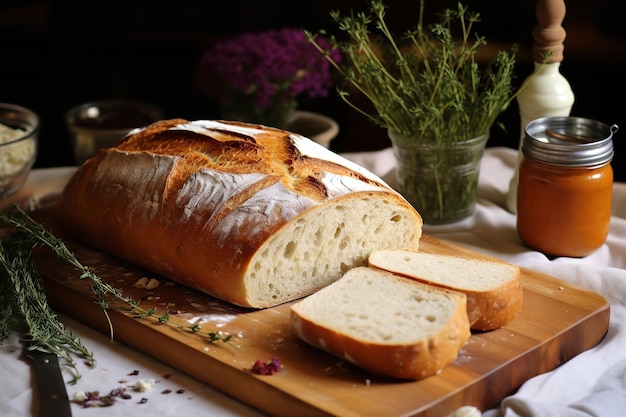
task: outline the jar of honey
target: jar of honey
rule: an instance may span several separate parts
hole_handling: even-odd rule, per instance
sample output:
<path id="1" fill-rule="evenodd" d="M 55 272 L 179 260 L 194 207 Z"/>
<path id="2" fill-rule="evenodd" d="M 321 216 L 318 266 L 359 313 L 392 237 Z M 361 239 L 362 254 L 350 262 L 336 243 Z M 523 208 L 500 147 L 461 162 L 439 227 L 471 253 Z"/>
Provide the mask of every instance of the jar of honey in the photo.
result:
<path id="1" fill-rule="evenodd" d="M 615 125 L 609 126 L 594 120 L 574 117 L 547 117 L 533 120 L 526 126 L 522 147 L 523 156 L 520 167 L 517 197 L 517 229 L 519 237 L 525 245 L 549 256 L 583 257 L 597 250 L 605 241 L 609 231 L 612 199 L 613 173 L 610 163 L 613 157 L 613 136 L 619 128 Z"/>

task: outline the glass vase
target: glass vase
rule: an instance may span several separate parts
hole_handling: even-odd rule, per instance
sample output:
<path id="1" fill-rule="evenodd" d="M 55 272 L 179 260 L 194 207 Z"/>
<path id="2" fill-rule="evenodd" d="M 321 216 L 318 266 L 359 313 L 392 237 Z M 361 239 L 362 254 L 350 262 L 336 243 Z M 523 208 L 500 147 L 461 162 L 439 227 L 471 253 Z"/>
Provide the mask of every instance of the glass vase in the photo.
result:
<path id="1" fill-rule="evenodd" d="M 475 207 L 477 186 L 481 160 L 489 134 L 462 141 L 436 141 L 425 143 L 417 139 L 396 134 L 389 130 L 389 134 L 397 162 L 396 172 L 399 192 L 413 205 L 423 218 L 425 224 L 444 224 L 459 221 L 473 214 Z"/>

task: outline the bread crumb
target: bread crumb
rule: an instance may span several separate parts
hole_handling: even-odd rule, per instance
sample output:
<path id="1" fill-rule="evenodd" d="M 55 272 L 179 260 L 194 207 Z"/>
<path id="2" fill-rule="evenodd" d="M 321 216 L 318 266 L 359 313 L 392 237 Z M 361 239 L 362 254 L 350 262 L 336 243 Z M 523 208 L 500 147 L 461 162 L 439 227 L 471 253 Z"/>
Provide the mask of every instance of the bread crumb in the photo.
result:
<path id="1" fill-rule="evenodd" d="M 144 392 L 145 392 L 151 389 L 152 387 L 156 382 L 153 378 L 151 378 L 147 380 L 141 380 L 137 382 L 137 383 L 133 385 L 133 389 L 137 391 Z"/>
<path id="2" fill-rule="evenodd" d="M 79 390 L 75 392 L 71 399 L 72 402 L 76 402 L 80 403 L 85 401 L 89 398 L 88 397 L 85 391 L 81 390 Z"/>
<path id="3" fill-rule="evenodd" d="M 134 288 L 146 289 L 150 290 L 155 289 L 160 286 L 160 282 L 158 280 L 153 278 L 151 279 L 147 277 L 142 277 L 134 283 Z"/>
<path id="4" fill-rule="evenodd" d="M 139 278 L 133 285 L 133 287 L 138 288 L 146 288 L 146 286 L 148 283 L 148 278 L 144 277 L 143 278 Z"/>

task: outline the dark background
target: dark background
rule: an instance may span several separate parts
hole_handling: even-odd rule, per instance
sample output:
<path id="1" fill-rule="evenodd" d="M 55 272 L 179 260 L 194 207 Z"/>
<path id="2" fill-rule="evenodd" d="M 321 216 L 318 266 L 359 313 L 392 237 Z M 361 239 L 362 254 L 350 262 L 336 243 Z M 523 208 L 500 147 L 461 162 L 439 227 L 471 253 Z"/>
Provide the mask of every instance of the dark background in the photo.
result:
<path id="1" fill-rule="evenodd" d="M 161 108 L 167 117 L 194 119 L 218 117 L 215 104 L 196 90 L 193 84 L 194 71 L 202 53 L 216 41 L 245 32 L 287 27 L 336 30 L 329 14 L 330 10 L 364 10 L 369 0 L 273 0 L 263 1 L 163 0 L 57 1 L 0 0 L 0 101 L 23 105 L 36 111 L 43 119 L 37 167 L 73 165 L 68 134 L 62 116 L 71 107 L 89 101 L 114 98 L 136 99 L 150 102 Z M 626 3 L 621 0 L 568 0 L 564 25 L 567 35 L 561 72 L 569 81 L 576 97 L 572 115 L 592 118 L 608 124 L 617 123 L 623 130 L 616 135 L 614 167 L 617 180 L 626 181 L 626 119 L 624 100 L 626 96 Z M 530 50 L 535 19 L 533 0 L 467 0 L 462 3 L 483 16 L 475 31 L 487 38 L 489 46 L 507 48 L 515 42 L 521 46 L 517 67 L 517 85 L 532 71 Z M 370 124 L 331 93 L 327 99 L 302 100 L 300 108 L 328 114 L 339 122 L 341 130 L 331 147 L 338 152 L 375 150 L 390 146 L 385 131 Z M 413 27 L 417 21 L 419 0 L 387 0 L 389 25 L 398 33 Z M 488 146 L 518 147 L 520 129 L 516 103 L 500 117 L 507 130 L 493 129 Z M 457 4 L 457 0 L 426 0 L 427 15 L 435 19 L 434 14 Z"/>

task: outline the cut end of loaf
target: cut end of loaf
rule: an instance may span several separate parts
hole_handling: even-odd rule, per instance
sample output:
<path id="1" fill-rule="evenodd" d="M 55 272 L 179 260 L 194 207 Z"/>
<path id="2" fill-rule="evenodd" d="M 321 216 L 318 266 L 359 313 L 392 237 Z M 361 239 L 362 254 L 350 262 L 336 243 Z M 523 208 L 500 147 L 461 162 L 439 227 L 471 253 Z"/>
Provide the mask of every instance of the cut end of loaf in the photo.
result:
<path id="1" fill-rule="evenodd" d="M 365 265 L 370 252 L 383 248 L 400 248 L 417 250 L 421 233 L 421 222 L 409 206 L 398 205 L 394 194 L 386 198 L 377 193 L 375 198 L 372 193 L 357 193 L 349 197 L 330 202 L 320 208 L 313 210 L 284 226 L 255 253 L 245 274 L 245 286 L 248 290 L 248 302 L 252 307 L 263 308 L 294 300 L 310 294 L 332 283 L 353 267 Z"/>
<path id="2" fill-rule="evenodd" d="M 444 290 L 423 284 L 373 268 L 360 267 L 349 270 L 341 279 L 292 306 L 292 325 L 295 333 L 304 341 L 377 374 L 394 378 L 421 379 L 435 374 L 453 361 L 470 336 L 469 323 L 466 311 L 466 299 L 463 294 Z"/>

